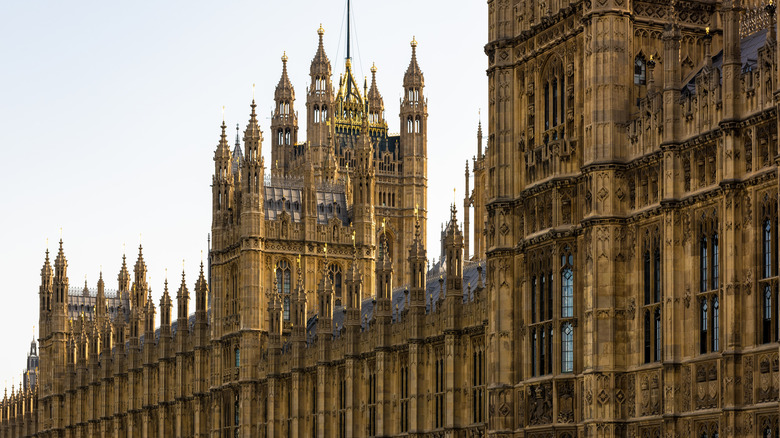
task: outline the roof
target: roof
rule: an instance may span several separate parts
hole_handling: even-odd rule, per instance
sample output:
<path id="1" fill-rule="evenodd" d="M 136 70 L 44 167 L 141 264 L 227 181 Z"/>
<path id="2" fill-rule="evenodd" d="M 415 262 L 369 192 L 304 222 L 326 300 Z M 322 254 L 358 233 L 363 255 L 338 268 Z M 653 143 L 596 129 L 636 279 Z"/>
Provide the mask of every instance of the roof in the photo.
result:
<path id="1" fill-rule="evenodd" d="M 426 290 L 426 313 L 431 313 L 431 305 L 436 311 L 436 303 L 441 292 L 446 295 L 446 274 L 441 265 L 437 265 L 427 273 Z M 473 301 L 474 297 L 473 292 L 479 282 L 479 264 L 484 265 L 484 261 L 470 262 L 463 266 L 463 302 Z M 396 311 L 400 313 L 404 310 L 406 303 L 405 285 L 394 289 L 392 295 L 393 322 L 398 318 Z M 366 321 L 370 321 L 373 317 L 373 311 L 375 302 L 373 296 L 363 300 L 361 304 L 361 328 L 366 330 Z M 344 306 L 335 306 L 332 319 L 334 331 L 333 335 L 338 337 L 343 326 L 346 312 Z M 312 342 L 316 333 L 317 317 L 315 313 L 307 322 L 307 342 Z M 481 274 L 483 285 L 485 281 L 486 273 L 483 269 Z M 439 283 L 440 274 L 444 281 Z"/>

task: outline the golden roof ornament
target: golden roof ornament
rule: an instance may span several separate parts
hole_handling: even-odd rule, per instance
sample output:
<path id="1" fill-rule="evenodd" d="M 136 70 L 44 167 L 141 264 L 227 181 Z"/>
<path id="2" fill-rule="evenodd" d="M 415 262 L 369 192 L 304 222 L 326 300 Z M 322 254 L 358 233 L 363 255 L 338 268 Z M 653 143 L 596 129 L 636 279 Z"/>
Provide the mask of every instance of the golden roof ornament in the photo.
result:
<path id="1" fill-rule="evenodd" d="M 317 31 L 318 35 L 322 36 L 324 33 L 324 29 L 322 25 L 322 23 L 321 22 Z"/>
<path id="2" fill-rule="evenodd" d="M 413 35 L 413 38 L 411 42 L 411 47 L 416 48 L 418 43 L 417 42 L 415 37 Z"/>

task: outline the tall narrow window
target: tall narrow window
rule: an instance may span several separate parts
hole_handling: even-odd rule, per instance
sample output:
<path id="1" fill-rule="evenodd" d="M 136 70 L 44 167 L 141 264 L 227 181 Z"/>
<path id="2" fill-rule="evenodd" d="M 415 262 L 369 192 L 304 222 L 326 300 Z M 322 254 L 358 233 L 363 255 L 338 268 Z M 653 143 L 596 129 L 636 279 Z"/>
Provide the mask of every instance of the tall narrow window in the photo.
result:
<path id="1" fill-rule="evenodd" d="M 708 306 L 707 299 L 705 298 L 701 300 L 700 307 L 700 351 L 702 354 L 707 352 L 708 326 Z"/>
<path id="2" fill-rule="evenodd" d="M 537 363 L 536 359 L 537 355 L 537 334 L 535 329 L 531 329 L 531 375 L 536 377 L 537 373 Z"/>
<path id="3" fill-rule="evenodd" d="M 561 353 L 561 372 L 566 373 L 573 372 L 573 350 L 574 344 L 573 327 L 571 322 L 564 322 L 562 330 Z"/>
<path id="4" fill-rule="evenodd" d="M 706 237 L 702 237 L 700 243 L 700 291 L 704 292 L 708 290 L 707 283 L 707 255 L 708 250 L 707 239 Z"/>
<path id="5" fill-rule="evenodd" d="M 651 340 L 651 328 L 650 313 L 648 309 L 644 313 L 644 362 L 649 364 L 652 360 L 651 351 L 652 351 Z"/>
<path id="6" fill-rule="evenodd" d="M 553 275 L 550 271 L 548 278 L 548 286 L 547 301 L 548 299 L 547 308 L 547 313 L 548 311 L 547 317 L 548 321 L 553 319 Z"/>
<path id="7" fill-rule="evenodd" d="M 654 266 L 653 270 L 654 282 L 654 302 L 661 302 L 661 264 L 660 251 L 657 247 L 654 252 Z"/>
<path id="8" fill-rule="evenodd" d="M 660 308 L 656 308 L 654 314 L 654 326 L 655 338 L 653 347 L 654 349 L 654 361 L 661 361 L 661 343 L 662 345 L 661 336 L 661 313 Z"/>
<path id="9" fill-rule="evenodd" d="M 762 339 L 763 343 L 767 343 L 772 342 L 771 336 L 772 316 L 773 305 L 772 301 L 772 287 L 768 284 L 764 286 L 763 299 L 762 312 L 763 316 L 762 321 Z"/>
<path id="10" fill-rule="evenodd" d="M 534 323 L 536 322 L 536 277 L 532 277 L 531 282 L 531 322 Z"/>
<path id="11" fill-rule="evenodd" d="M 772 276 L 771 253 L 771 246 L 772 236 L 771 223 L 769 219 L 765 219 L 763 225 L 763 278 L 768 278 Z"/>
<path id="12" fill-rule="evenodd" d="M 545 83 L 544 88 L 544 129 L 546 130 L 550 128 L 549 119 L 550 121 L 549 106 L 550 108 L 549 101 L 549 96 L 550 92 L 549 87 L 549 83 Z"/>
<path id="13" fill-rule="evenodd" d="M 539 314 L 540 320 L 545 320 L 545 303 L 546 305 L 545 294 L 546 290 L 545 285 L 545 275 L 543 274 L 539 276 L 540 281 L 539 288 Z"/>
<path id="14" fill-rule="evenodd" d="M 567 265 L 563 268 L 561 280 L 562 282 L 561 289 L 562 287 L 561 318 L 568 318 L 573 317 L 573 275 L 571 266 Z"/>
<path id="15" fill-rule="evenodd" d="M 282 295 L 283 301 L 283 317 L 285 321 L 289 321 L 290 317 L 290 305 L 291 271 L 289 264 L 285 259 L 278 262 L 276 271 L 278 292 Z"/>
<path id="16" fill-rule="evenodd" d="M 240 366 L 240 351 L 238 347 L 237 346 L 234 350 L 235 368 L 239 368 Z"/>
<path id="17" fill-rule="evenodd" d="M 712 351 L 719 351 L 719 299 L 716 294 L 713 298 L 713 314 L 712 318 L 713 324 L 713 330 L 711 338 L 712 340 Z"/>
<path id="18" fill-rule="evenodd" d="M 547 348 L 547 373 L 552 375 L 553 369 L 553 328 L 551 324 L 548 329 Z"/>
<path id="19" fill-rule="evenodd" d="M 713 249 L 712 256 L 712 283 L 713 289 L 719 289 L 719 249 L 718 234 L 716 231 L 712 236 L 712 245 Z"/>
<path id="20" fill-rule="evenodd" d="M 557 78 L 554 78 L 552 84 L 552 126 L 554 127 L 558 125 L 558 85 Z"/>
<path id="21" fill-rule="evenodd" d="M 651 262 L 650 251 L 646 250 L 644 254 L 643 262 L 644 290 L 644 304 L 647 305 L 651 303 L 651 289 L 652 285 L 651 280 Z"/>
<path id="22" fill-rule="evenodd" d="M 546 356 L 545 358 L 546 348 L 546 331 L 543 326 L 540 329 L 540 336 L 539 359 L 539 364 L 538 368 L 541 375 L 545 374 Z"/>

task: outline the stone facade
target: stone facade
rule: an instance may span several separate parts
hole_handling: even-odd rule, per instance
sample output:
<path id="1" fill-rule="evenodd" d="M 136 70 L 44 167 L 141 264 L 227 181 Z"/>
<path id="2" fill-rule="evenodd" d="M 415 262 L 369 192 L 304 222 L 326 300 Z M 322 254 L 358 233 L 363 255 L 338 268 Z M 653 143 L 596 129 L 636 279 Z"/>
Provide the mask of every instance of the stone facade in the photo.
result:
<path id="1" fill-rule="evenodd" d="M 489 113 L 487 146 L 482 150 L 482 129 L 467 177 L 463 233 L 458 226 L 454 204 L 442 241 L 444 263 L 427 270 L 422 208 L 398 207 L 412 238 L 400 248 L 389 218 L 380 225 L 381 144 L 391 144 L 378 115 L 374 86 L 361 95 L 349 72 L 334 91 L 321 45 L 312 65 L 312 83 L 307 102 L 309 143 L 296 146 L 292 87 L 284 72 L 277 89 L 271 176 L 266 179 L 254 102 L 242 149 L 229 150 L 224 129 L 215 154 L 213 248 L 195 286 L 195 315 L 190 316 L 184 275 L 176 297 L 178 321 L 171 321 L 172 299 L 166 283 L 157 331 L 141 250 L 132 281 L 126 266 L 119 274 L 120 309 L 110 318 L 101 277 L 92 313 L 69 320 L 67 264 L 62 244 L 52 267 L 47 253 L 41 276 L 40 369 L 35 387 L 6 395 L 0 406 L 0 436 L 87 437 L 417 436 L 422 437 L 778 437 L 779 360 L 778 241 L 777 37 L 774 6 L 750 1 L 537 1 L 488 0 Z M 401 123 L 415 136 L 423 79 L 413 53 L 405 84 Z M 424 149 L 401 147 L 401 161 L 388 150 L 387 162 L 424 169 Z M 406 287 L 393 288 L 402 263 Z M 417 198 L 420 185 L 405 188 Z"/>

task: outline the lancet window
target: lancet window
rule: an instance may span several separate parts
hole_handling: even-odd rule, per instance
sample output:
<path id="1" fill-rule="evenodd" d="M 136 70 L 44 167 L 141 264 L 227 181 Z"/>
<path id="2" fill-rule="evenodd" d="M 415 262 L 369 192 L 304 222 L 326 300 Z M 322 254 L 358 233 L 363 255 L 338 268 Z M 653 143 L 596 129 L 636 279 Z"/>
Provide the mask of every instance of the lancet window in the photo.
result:
<path id="1" fill-rule="evenodd" d="M 643 243 L 643 250 L 641 259 L 642 267 L 642 284 L 643 296 L 642 300 L 643 348 L 643 359 L 644 363 L 656 362 L 661 360 L 662 335 L 661 318 L 662 297 L 661 266 L 661 254 L 659 229 L 655 227 L 652 232 L 652 236 L 647 230 Z"/>
<path id="2" fill-rule="evenodd" d="M 717 217 L 714 211 L 708 216 L 705 212 L 700 218 L 698 238 L 699 264 L 699 291 L 698 295 L 699 325 L 699 352 L 703 354 L 720 350 L 720 319 L 719 288 L 720 284 L 719 271 L 719 261 L 720 257 L 719 246 L 719 230 Z"/>
<path id="3" fill-rule="evenodd" d="M 777 203 L 765 194 L 761 206 L 760 229 L 759 271 L 759 306 L 760 314 L 758 319 L 760 323 L 759 335 L 761 343 L 775 342 L 779 339 L 777 315 L 778 311 L 777 274 L 777 262 L 776 255 L 778 250 L 777 243 Z"/>
<path id="4" fill-rule="evenodd" d="M 283 307 L 283 317 L 284 321 L 290 321 L 290 303 L 291 281 L 291 269 L 287 260 L 281 260 L 277 263 L 276 272 L 276 276 L 278 292 L 282 295 Z"/>

